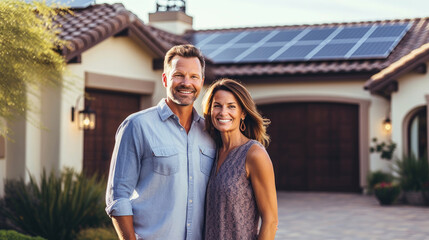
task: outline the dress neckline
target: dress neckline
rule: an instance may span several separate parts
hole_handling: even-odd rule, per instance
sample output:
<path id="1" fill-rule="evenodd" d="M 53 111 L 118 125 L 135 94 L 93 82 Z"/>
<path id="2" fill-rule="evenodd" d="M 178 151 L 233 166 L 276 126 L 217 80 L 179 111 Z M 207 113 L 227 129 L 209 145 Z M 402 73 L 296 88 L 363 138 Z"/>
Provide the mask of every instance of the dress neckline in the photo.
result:
<path id="1" fill-rule="evenodd" d="M 216 154 L 215 169 L 215 177 L 217 176 L 220 170 L 224 164 L 228 159 L 231 154 L 242 147 L 246 145 L 250 142 L 252 141 L 252 139 L 248 139 L 248 141 L 247 141 L 241 145 L 235 147 L 229 151 L 225 158 L 225 159 L 219 167 L 219 168 L 217 167 L 219 159 L 219 152 L 218 150 Z"/>

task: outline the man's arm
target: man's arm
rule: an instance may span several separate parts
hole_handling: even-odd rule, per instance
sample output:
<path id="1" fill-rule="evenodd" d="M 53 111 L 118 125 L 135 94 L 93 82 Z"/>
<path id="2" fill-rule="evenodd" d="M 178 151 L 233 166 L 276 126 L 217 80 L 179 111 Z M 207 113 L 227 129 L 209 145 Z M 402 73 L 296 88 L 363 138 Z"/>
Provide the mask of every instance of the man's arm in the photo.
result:
<path id="1" fill-rule="evenodd" d="M 112 156 L 106 193 L 106 213 L 112 218 L 112 222 L 120 240 L 136 240 L 135 231 L 133 224 L 133 212 L 132 205 L 130 201 L 130 197 L 135 189 L 139 176 L 141 148 L 141 136 L 138 135 L 139 131 L 136 131 L 133 123 L 127 120 L 122 123 L 117 132 L 114 150 Z"/>
<path id="2" fill-rule="evenodd" d="M 112 216 L 112 222 L 120 240 L 136 240 L 135 233 L 133 225 L 133 217 L 134 216 L 131 215 L 127 216 Z"/>

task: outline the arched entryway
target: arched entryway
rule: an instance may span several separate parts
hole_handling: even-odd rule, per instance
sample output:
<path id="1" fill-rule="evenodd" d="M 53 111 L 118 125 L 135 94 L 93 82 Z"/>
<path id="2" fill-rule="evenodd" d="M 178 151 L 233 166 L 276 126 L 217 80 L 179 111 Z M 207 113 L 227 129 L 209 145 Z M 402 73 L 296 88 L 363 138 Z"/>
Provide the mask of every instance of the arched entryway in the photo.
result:
<path id="1" fill-rule="evenodd" d="M 427 106 L 423 106 L 410 111 L 410 112 L 405 119 L 406 137 L 406 145 L 405 149 L 407 154 L 412 154 L 417 157 L 423 157 L 427 155 L 428 146 L 427 117 Z"/>

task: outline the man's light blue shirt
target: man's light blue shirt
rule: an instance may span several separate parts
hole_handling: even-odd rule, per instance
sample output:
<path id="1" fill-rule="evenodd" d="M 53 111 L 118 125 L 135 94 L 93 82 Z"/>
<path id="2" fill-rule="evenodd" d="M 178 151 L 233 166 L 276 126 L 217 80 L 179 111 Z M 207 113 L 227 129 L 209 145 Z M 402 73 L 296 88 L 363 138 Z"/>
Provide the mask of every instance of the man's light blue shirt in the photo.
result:
<path id="1" fill-rule="evenodd" d="M 188 133 L 180 124 L 178 118 L 171 110 L 163 98 L 158 105 L 131 115 L 121 124 L 116 134 L 116 141 L 112 157 L 106 195 L 106 212 L 111 216 L 120 216 L 133 215 L 134 227 L 138 239 L 193 239 L 198 240 L 203 239 L 204 213 L 206 186 L 215 155 L 215 145 L 211 138 L 204 130 L 204 120 L 194 109 L 191 127 Z"/>

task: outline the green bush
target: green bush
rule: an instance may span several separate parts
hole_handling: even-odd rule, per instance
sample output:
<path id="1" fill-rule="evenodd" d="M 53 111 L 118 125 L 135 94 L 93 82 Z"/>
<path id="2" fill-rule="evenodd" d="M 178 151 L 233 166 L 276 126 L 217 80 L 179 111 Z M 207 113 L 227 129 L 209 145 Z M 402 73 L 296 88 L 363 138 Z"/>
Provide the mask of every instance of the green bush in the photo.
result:
<path id="1" fill-rule="evenodd" d="M 427 157 L 423 157 L 419 158 L 412 154 L 412 155 L 403 157 L 402 160 L 396 160 L 395 162 L 394 169 L 397 173 L 399 175 L 399 179 L 401 187 L 404 191 L 421 191 L 424 183 L 429 181 L 429 166 L 428 162 Z"/>
<path id="2" fill-rule="evenodd" d="M 368 193 L 372 193 L 373 191 L 374 186 L 379 183 L 384 182 L 388 183 L 392 182 L 394 178 L 392 174 L 388 173 L 379 170 L 377 171 L 371 172 L 368 174 L 367 179 Z"/>
<path id="3" fill-rule="evenodd" d="M 115 240 L 119 239 L 115 231 L 112 227 L 108 228 L 93 228 L 85 229 L 80 232 L 79 233 L 76 238 L 76 240 Z"/>
<path id="4" fill-rule="evenodd" d="M 33 237 L 22 234 L 17 232 L 13 230 L 0 230 L 0 240 L 45 240 L 44 238 L 38 237 Z"/>
<path id="5" fill-rule="evenodd" d="M 0 213 L 5 215 L 17 230 L 33 235 L 41 236 L 51 240 L 64 240 L 73 239 L 80 230 L 86 228 L 103 226 L 111 221 L 104 212 L 104 200 L 105 184 L 103 180 L 97 180 L 97 176 L 87 177 L 81 173 L 79 174 L 68 168 L 58 177 L 52 172 L 49 176 L 43 171 L 39 185 L 32 175 L 28 184 L 23 180 L 7 180 L 5 186 L 5 196 L 3 200 L 5 208 L 0 209 Z"/>

